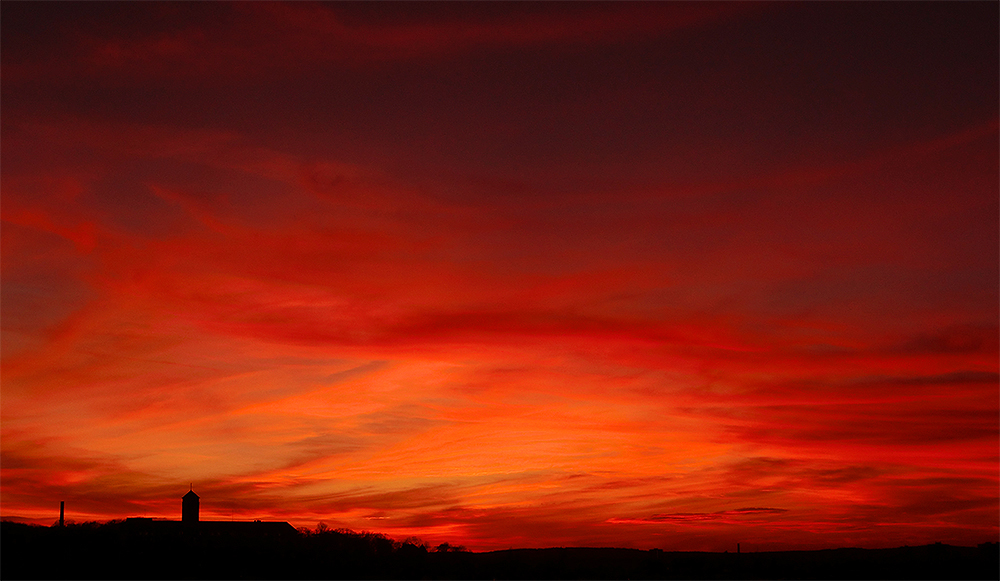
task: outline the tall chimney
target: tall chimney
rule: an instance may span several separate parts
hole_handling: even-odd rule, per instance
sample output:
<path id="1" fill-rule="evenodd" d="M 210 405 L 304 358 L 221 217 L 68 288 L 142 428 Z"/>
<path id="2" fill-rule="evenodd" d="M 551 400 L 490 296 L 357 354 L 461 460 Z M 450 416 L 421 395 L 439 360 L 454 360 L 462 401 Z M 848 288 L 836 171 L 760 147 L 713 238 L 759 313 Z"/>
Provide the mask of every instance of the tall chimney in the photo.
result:
<path id="1" fill-rule="evenodd" d="M 60 501 L 60 509 L 59 526 L 62 527 L 64 526 L 64 507 L 65 503 L 64 501 Z"/>

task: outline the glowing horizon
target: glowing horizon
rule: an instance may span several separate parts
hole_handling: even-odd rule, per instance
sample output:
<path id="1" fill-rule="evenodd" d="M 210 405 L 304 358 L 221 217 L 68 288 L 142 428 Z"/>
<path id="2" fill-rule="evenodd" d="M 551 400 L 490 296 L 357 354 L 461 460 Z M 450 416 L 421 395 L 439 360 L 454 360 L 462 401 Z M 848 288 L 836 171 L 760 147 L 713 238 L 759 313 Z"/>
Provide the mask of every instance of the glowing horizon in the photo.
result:
<path id="1" fill-rule="evenodd" d="M 3 3 L 2 94 L 0 516 L 51 525 L 64 499 L 69 521 L 180 516 L 180 498 L 193 481 L 204 520 L 280 520 L 464 545 L 474 550 L 573 545 L 702 550 L 884 547 L 942 542 L 971 546 L 1000 536 L 1000 229 L 996 4 L 531 3 L 504 7 L 493 4 L 237 3 L 65 4 Z"/>

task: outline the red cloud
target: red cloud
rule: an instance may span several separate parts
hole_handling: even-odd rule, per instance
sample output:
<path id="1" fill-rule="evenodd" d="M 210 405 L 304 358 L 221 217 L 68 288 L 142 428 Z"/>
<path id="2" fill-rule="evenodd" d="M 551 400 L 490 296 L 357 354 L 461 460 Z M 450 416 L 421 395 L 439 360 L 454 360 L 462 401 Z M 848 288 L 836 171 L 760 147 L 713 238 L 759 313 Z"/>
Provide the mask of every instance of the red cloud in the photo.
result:
<path id="1" fill-rule="evenodd" d="M 477 10 L 437 8 L 391 24 L 367 19 L 361 11 L 327 4 L 304 3 L 300 4 L 222 5 L 208 9 L 201 7 L 158 8 L 160 24 L 148 30 L 127 19 L 145 19 L 149 14 L 135 15 L 131 9 L 117 15 L 107 14 L 106 25 L 85 30 L 57 19 L 48 26 L 65 29 L 58 40 L 69 59 L 22 58 L 20 53 L 9 56 L 5 50 L 4 83 L 64 82 L 84 78 L 100 78 L 115 85 L 140 79 L 181 79 L 196 76 L 209 81 L 255 78 L 263 73 L 282 76 L 308 74 L 319 63 L 350 67 L 367 67 L 390 61 L 450 57 L 479 49 L 491 50 L 552 45 L 584 46 L 666 34 L 755 10 L 755 5 L 705 5 L 697 4 L 647 5 L 636 4 L 575 6 L 568 11 L 514 8 L 501 14 L 476 14 Z"/>
<path id="2" fill-rule="evenodd" d="M 765 549 L 945 542 L 972 544 L 997 536 L 997 131 L 994 72 L 975 58 L 974 30 L 985 4 L 887 6 L 867 18 L 826 18 L 867 11 L 859 6 L 759 9 L 745 5 L 523 5 L 510 16 L 477 6 L 398 7 L 283 4 L 114 6 L 14 3 L 3 8 L 2 449 L 3 514 L 50 522 L 55 501 L 88 518 L 177 515 L 179 496 L 193 480 L 211 518 L 282 518 L 295 524 L 378 529 L 481 549 L 563 544 L 722 550 L 752 532 Z M 851 38 L 855 60 L 829 48 L 803 39 Z M 940 29 L 938 11 L 954 11 L 956 25 Z M 932 37 L 903 25 L 925 17 Z"/>
<path id="3" fill-rule="evenodd" d="M 707 513 L 683 513 L 657 514 L 644 518 L 633 519 L 613 518 L 608 520 L 609 523 L 618 524 L 629 524 L 675 522 L 681 523 L 686 522 L 696 522 L 722 520 L 733 520 L 729 517 L 735 517 L 761 515 L 780 515 L 788 511 L 784 509 L 770 508 L 742 508 L 738 509 Z"/>

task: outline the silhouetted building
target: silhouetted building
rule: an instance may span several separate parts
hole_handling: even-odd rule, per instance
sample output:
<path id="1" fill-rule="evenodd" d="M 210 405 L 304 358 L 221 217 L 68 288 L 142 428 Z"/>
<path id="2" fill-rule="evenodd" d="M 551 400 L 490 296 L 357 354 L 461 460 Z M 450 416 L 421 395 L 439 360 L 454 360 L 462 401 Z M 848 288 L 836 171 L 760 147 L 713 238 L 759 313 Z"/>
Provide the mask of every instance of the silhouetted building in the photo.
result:
<path id="1" fill-rule="evenodd" d="M 65 503 L 64 501 L 60 501 L 60 507 L 59 526 L 62 527 L 64 526 L 64 507 Z"/>
<path id="2" fill-rule="evenodd" d="M 252 522 L 240 521 L 197 521 L 191 524 L 174 520 L 165 520 L 143 517 L 128 517 L 124 523 L 130 533 L 143 536 L 150 535 L 194 535 L 198 537 L 233 537 L 256 538 L 278 538 L 294 536 L 298 534 L 295 528 L 287 522 L 265 522 L 258 520 Z"/>
<path id="3" fill-rule="evenodd" d="M 195 523 L 199 522 L 199 496 L 193 492 L 193 486 L 190 491 L 182 497 L 182 522 L 187 523 Z"/>
<path id="4" fill-rule="evenodd" d="M 298 534 L 295 528 L 287 522 L 264 522 L 258 519 L 251 522 L 213 521 L 200 521 L 199 512 L 200 498 L 192 489 L 182 497 L 182 521 L 143 517 L 130 517 L 125 520 L 125 525 L 131 533 L 143 535 L 158 534 L 174 534 L 204 536 L 265 537 L 269 538 L 291 536 Z"/>

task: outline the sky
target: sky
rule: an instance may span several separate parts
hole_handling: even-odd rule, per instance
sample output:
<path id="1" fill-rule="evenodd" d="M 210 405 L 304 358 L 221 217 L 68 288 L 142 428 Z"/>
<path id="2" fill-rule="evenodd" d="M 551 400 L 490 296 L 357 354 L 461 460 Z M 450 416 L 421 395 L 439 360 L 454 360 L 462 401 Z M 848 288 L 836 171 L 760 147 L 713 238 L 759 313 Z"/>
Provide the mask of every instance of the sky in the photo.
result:
<path id="1" fill-rule="evenodd" d="M 180 519 L 181 497 L 193 484 L 204 520 L 283 520 L 299 527 L 351 528 L 487 550 L 513 547 L 598 546 L 720 551 L 902 546 L 937 542 L 969 546 L 1000 537 L 1000 177 L 998 3 L 90 3 L 2 2 L 0 262 L 0 517 L 49 525 L 58 518 L 59 500 L 75 522 L 144 516 Z"/>

